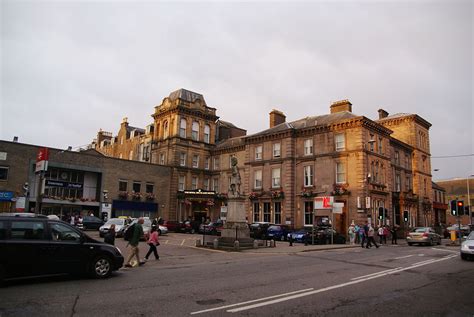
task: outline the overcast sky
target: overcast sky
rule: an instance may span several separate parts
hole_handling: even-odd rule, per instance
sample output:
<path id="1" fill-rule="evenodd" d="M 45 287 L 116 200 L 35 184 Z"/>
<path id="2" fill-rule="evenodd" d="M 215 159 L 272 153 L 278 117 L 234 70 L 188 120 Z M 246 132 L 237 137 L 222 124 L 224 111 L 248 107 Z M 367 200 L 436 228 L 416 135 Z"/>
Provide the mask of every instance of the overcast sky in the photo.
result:
<path id="1" fill-rule="evenodd" d="M 19 142 L 59 148 L 76 147 L 90 143 L 100 128 L 117 134 L 122 117 L 127 117 L 131 126 L 144 127 L 152 122 L 153 109 L 172 91 L 183 88 L 203 94 L 208 106 L 215 107 L 220 118 L 247 130 L 249 134 L 268 128 L 268 113 L 274 108 L 285 112 L 288 121 L 328 113 L 331 101 L 350 99 L 355 114 L 378 119 L 377 109 L 382 108 L 391 113 L 416 113 L 432 124 L 430 131 L 432 164 L 434 180 L 474 175 L 473 140 L 473 1 L 382 1 L 230 2 L 82 1 L 1 1 L 1 79 L 0 138 L 7 141 L 18 135 Z"/>

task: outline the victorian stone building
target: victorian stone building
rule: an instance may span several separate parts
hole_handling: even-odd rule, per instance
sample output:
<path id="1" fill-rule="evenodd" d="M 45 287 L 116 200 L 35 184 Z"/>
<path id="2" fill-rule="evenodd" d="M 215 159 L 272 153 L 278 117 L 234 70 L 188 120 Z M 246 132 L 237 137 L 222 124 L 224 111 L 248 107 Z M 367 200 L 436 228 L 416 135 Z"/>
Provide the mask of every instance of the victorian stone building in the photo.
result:
<path id="1" fill-rule="evenodd" d="M 402 114 L 390 115 L 380 108 L 377 120 L 354 114 L 348 99 L 331 104 L 329 113 L 288 122 L 284 114 L 276 109 L 271 112 L 269 129 L 247 136 L 246 131 L 219 119 L 214 108 L 208 106 L 201 94 L 181 89 L 172 93 L 157 106 L 152 116 L 153 121 L 146 129 L 132 128 L 125 118 L 116 137 L 111 132 L 100 131 L 93 145 L 96 150 L 106 155 L 124 159 L 136 160 L 170 167 L 169 190 L 170 195 L 169 208 L 163 212 L 166 218 L 180 220 L 188 217 L 217 219 L 220 215 L 221 207 L 225 205 L 231 172 L 229 159 L 236 155 L 242 179 L 242 190 L 248 198 L 246 202 L 247 218 L 249 222 L 263 221 L 301 227 L 327 221 L 331 215 L 328 209 L 321 208 L 317 202 L 320 197 L 328 197 L 335 202 L 343 203 L 342 213 L 334 214 L 335 227 L 343 233 L 352 220 L 358 223 L 368 221 L 389 224 L 395 223 L 404 228 L 419 225 L 431 225 L 434 221 L 432 213 L 429 137 L 430 123 L 415 114 Z M 407 223 L 402 217 L 405 211 L 410 215 Z M 382 220 L 378 218 L 382 210 Z"/>

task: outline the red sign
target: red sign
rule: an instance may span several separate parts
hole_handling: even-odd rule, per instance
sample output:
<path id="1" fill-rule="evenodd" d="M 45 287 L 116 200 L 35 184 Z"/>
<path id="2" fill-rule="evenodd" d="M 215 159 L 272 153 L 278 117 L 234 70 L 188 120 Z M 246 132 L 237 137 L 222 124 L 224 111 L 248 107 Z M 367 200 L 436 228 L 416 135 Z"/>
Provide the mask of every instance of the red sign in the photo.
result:
<path id="1" fill-rule="evenodd" d="M 323 197 L 323 208 L 330 208 L 332 207 L 330 197 Z"/>
<path id="2" fill-rule="evenodd" d="M 38 162 L 43 161 L 47 161 L 49 157 L 49 152 L 48 148 L 40 148 L 38 153 L 36 161 Z"/>

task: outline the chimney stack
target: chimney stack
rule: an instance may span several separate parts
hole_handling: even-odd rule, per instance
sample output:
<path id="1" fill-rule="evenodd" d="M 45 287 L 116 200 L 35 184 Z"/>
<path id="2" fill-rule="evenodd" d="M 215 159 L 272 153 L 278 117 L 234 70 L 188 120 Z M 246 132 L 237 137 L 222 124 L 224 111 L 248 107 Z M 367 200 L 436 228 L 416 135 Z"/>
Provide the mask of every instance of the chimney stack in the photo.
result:
<path id="1" fill-rule="evenodd" d="M 274 109 L 269 113 L 270 117 L 270 128 L 274 128 L 273 127 L 285 122 L 286 121 L 286 117 L 283 112 Z"/>
<path id="2" fill-rule="evenodd" d="M 347 111 L 348 112 L 352 112 L 352 105 L 349 100 L 345 99 L 345 100 L 336 101 L 331 104 L 330 108 L 330 112 L 331 114 L 341 112 Z"/>
<path id="3" fill-rule="evenodd" d="M 388 112 L 383 109 L 379 109 L 378 111 L 379 115 L 379 119 L 381 119 L 386 118 L 389 114 Z"/>
<path id="4" fill-rule="evenodd" d="M 13 142 L 17 143 L 15 142 L 18 142 L 18 136 L 14 136 L 13 141 Z"/>

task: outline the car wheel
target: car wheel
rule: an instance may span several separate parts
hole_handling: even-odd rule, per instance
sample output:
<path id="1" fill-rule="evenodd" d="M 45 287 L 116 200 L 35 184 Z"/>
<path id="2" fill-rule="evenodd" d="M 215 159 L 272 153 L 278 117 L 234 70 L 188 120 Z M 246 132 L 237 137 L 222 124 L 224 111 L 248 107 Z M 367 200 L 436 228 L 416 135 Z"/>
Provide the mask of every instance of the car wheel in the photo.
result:
<path id="1" fill-rule="evenodd" d="M 409 242 L 408 245 L 411 246 L 414 244 Z"/>
<path id="2" fill-rule="evenodd" d="M 112 265 L 111 261 L 109 257 L 104 255 L 102 255 L 95 258 L 91 265 L 91 275 L 95 278 L 106 278 L 110 276 L 112 272 Z"/>
<path id="3" fill-rule="evenodd" d="M 436 244 L 440 245 L 443 243 L 441 243 L 441 239 L 442 238 L 438 239 L 438 243 Z"/>
<path id="4" fill-rule="evenodd" d="M 464 260 L 468 260 L 468 256 L 466 254 L 462 254 L 461 252 L 461 259 Z"/>
<path id="5" fill-rule="evenodd" d="M 195 232 L 195 229 L 191 229 L 190 232 L 192 234 L 196 233 Z"/>

